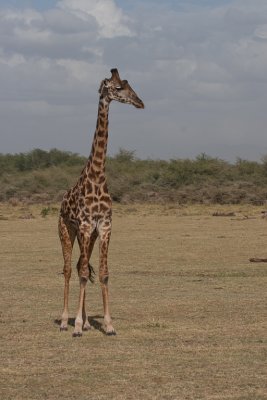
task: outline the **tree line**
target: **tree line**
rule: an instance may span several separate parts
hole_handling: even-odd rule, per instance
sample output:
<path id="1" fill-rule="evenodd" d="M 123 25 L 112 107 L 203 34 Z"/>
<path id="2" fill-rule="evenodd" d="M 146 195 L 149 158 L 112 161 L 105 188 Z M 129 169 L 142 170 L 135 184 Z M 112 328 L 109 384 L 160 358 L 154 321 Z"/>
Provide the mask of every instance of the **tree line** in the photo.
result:
<path id="1" fill-rule="evenodd" d="M 114 201 L 123 202 L 141 201 L 154 202 L 203 203 L 236 203 L 244 203 L 263 204 L 267 199 L 267 155 L 260 162 L 244 160 L 239 158 L 233 163 L 209 156 L 203 153 L 192 159 L 172 159 L 168 160 L 140 159 L 135 156 L 135 152 L 121 149 L 114 157 L 107 157 L 106 168 L 109 188 Z M 35 149 L 27 153 L 11 154 L 0 154 L 0 201 L 7 201 L 11 198 L 16 198 L 23 201 L 59 201 L 64 191 L 75 183 L 86 161 L 86 157 L 74 153 L 53 149 L 49 151 Z"/>

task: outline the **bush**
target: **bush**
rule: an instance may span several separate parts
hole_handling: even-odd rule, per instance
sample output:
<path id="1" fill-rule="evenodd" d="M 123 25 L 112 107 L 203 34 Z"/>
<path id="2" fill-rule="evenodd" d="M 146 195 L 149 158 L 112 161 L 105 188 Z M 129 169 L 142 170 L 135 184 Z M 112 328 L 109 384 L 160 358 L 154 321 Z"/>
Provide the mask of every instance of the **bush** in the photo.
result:
<path id="1" fill-rule="evenodd" d="M 140 201 L 157 202 L 202 203 L 218 203 L 222 204 L 237 203 L 248 203 L 263 204 L 267 198 L 267 156 L 260 162 L 237 159 L 234 164 L 209 156 L 203 153 L 193 159 L 151 160 L 141 160 L 136 157 L 134 151 L 120 149 L 117 155 L 113 157 L 107 157 L 106 168 L 109 190 L 114 201 L 123 202 Z M 76 182 L 86 162 L 86 158 L 75 154 L 54 149 L 47 151 L 36 149 L 28 153 L 0 155 L 0 200 L 7 200 L 11 198 L 33 202 L 58 201 L 62 198 L 62 194 Z"/>

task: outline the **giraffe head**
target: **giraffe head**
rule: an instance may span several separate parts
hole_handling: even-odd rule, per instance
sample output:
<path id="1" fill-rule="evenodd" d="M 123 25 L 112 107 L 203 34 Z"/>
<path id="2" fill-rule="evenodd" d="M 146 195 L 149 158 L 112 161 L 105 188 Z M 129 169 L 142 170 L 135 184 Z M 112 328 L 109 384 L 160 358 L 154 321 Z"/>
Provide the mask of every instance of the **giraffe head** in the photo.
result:
<path id="1" fill-rule="evenodd" d="M 144 104 L 134 91 L 129 84 L 127 80 L 121 80 L 117 69 L 111 69 L 111 73 L 112 75 L 110 79 L 104 79 L 101 83 L 99 90 L 99 92 L 102 96 L 107 97 L 110 101 L 113 100 L 120 102 L 134 105 L 137 108 L 144 108 Z"/>

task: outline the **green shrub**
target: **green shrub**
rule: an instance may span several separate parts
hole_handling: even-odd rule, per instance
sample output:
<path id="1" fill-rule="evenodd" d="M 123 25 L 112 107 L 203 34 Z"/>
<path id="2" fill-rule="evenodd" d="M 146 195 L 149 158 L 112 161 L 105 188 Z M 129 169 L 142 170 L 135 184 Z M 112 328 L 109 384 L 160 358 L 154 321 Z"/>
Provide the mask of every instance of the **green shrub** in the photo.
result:
<path id="1" fill-rule="evenodd" d="M 194 159 L 148 160 L 141 160 L 136 157 L 134 151 L 122 149 L 113 157 L 107 157 L 106 168 L 109 190 L 114 201 L 123 202 L 137 201 L 193 203 L 218 203 L 222 204 L 237 203 L 248 203 L 263 204 L 267 198 L 267 156 L 263 157 L 262 162 L 249 161 L 238 158 L 234 164 L 219 159 L 213 158 L 203 153 Z M 31 201 L 60 201 L 62 194 L 76 182 L 86 162 L 86 158 L 75 154 L 54 149 L 47 151 L 36 149 L 28 153 L 12 154 L 0 154 L 0 197 L 1 201 L 16 197 L 20 200 Z"/>

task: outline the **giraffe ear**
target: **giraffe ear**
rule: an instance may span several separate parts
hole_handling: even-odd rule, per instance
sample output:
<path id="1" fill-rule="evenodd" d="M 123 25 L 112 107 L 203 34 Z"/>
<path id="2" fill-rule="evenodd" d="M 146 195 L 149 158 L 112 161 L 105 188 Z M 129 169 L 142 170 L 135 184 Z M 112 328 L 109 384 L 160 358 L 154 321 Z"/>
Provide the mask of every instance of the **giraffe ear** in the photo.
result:
<path id="1" fill-rule="evenodd" d="M 105 79 L 101 82 L 99 89 L 99 91 L 97 92 L 101 93 L 107 90 L 107 85 L 108 81 L 109 80 Z"/>

